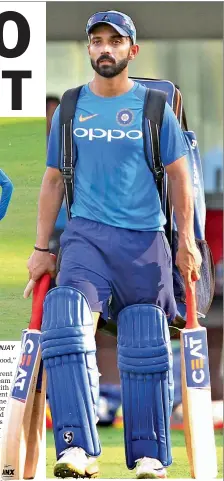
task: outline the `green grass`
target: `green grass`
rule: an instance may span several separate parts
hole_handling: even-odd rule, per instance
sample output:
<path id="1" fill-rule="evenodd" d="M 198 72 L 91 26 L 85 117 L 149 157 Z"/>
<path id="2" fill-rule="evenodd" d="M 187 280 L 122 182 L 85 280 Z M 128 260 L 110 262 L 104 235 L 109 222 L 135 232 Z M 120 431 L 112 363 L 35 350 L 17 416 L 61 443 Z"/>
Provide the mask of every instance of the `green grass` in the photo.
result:
<path id="1" fill-rule="evenodd" d="M 31 306 L 31 299 L 24 300 L 22 296 L 27 280 L 26 261 L 32 251 L 35 238 L 38 195 L 41 181 L 45 168 L 46 145 L 45 140 L 45 119 L 0 119 L 0 168 L 4 170 L 12 180 L 15 187 L 11 203 L 6 216 L 0 223 L 0 340 L 16 340 L 20 339 L 21 330 L 25 327 L 29 321 Z M 123 430 L 112 428 L 100 428 L 99 432 L 103 449 L 103 453 L 99 461 L 101 478 L 120 479 L 135 478 L 134 471 L 129 471 L 125 466 L 123 442 Z M 173 432 L 172 437 L 174 462 L 169 471 L 169 478 L 190 478 L 186 454 L 183 432 Z M 47 432 L 47 476 L 52 478 L 55 459 L 55 452 L 52 432 Z M 216 433 L 216 440 L 219 463 L 219 477 L 221 477 L 222 467 L 222 440 L 221 433 Z"/>
<path id="2" fill-rule="evenodd" d="M 0 119 L 0 167 L 11 179 L 15 187 L 6 217 L 0 223 L 0 297 L 0 340 L 19 340 L 21 329 L 29 322 L 31 300 L 24 300 L 22 296 L 28 277 L 26 262 L 33 249 L 35 238 L 38 195 L 43 174 L 45 169 L 46 149 L 46 132 L 45 119 L 23 119 Z"/>
<path id="3" fill-rule="evenodd" d="M 123 430 L 110 427 L 105 428 L 99 428 L 99 432 L 102 448 L 102 454 L 99 459 L 100 477 L 102 479 L 135 479 L 135 470 L 131 471 L 127 469 L 125 462 L 123 442 Z M 187 458 L 183 432 L 179 431 L 172 431 L 172 443 L 173 447 L 172 451 L 173 459 L 173 464 L 168 469 L 168 474 L 169 478 L 183 478 L 181 479 L 191 478 Z M 47 477 L 52 478 L 53 474 L 53 469 L 55 461 L 55 451 L 52 431 L 47 431 Z M 217 458 L 218 456 L 219 471 L 218 478 L 222 478 L 222 436 L 220 432 L 216 434 Z"/>

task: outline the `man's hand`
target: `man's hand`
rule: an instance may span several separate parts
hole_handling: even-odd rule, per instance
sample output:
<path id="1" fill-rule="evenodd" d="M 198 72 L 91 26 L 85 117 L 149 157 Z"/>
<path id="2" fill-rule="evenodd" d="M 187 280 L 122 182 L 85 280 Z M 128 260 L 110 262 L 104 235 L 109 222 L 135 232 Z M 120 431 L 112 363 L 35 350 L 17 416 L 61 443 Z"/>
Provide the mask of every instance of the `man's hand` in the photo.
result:
<path id="1" fill-rule="evenodd" d="M 41 252 L 35 250 L 32 254 L 28 260 L 27 265 L 29 272 L 30 280 L 24 292 L 24 297 L 27 298 L 30 294 L 34 287 L 35 283 L 41 276 L 47 272 L 52 276 L 50 277 L 55 277 L 56 273 L 56 261 L 55 257 L 48 252 Z"/>
<path id="2" fill-rule="evenodd" d="M 192 282 L 200 279 L 200 268 L 202 261 L 200 252 L 195 244 L 190 246 L 186 244 L 180 244 L 177 252 L 176 259 L 176 264 L 180 272 L 183 276 L 186 284 L 190 285 Z"/>

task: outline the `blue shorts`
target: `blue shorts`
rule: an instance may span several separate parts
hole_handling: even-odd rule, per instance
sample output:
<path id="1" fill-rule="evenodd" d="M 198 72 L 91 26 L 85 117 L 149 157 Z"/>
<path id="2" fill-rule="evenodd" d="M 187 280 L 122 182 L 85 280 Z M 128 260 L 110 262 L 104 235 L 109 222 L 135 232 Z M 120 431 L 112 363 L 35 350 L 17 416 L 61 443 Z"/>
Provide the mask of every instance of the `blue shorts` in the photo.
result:
<path id="1" fill-rule="evenodd" d="M 129 305 L 145 303 L 156 304 L 163 308 L 167 316 L 169 324 L 175 317 L 177 310 L 173 292 L 172 267 L 171 255 L 168 242 L 163 232 L 141 231 L 136 231 L 114 227 L 83 218 L 77 217 L 71 219 L 61 237 L 62 257 L 59 279 L 59 286 L 72 286 L 85 294 L 93 312 L 99 312 L 104 320 L 110 318 L 115 322 L 120 311 L 125 307 Z"/>

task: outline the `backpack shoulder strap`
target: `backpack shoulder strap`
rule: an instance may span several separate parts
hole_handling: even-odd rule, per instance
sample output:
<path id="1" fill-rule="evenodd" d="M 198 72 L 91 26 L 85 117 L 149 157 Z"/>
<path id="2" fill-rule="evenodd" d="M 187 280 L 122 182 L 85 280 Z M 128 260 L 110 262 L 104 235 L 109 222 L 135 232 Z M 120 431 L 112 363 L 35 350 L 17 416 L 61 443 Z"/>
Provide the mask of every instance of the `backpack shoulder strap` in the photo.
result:
<path id="1" fill-rule="evenodd" d="M 167 221 L 165 229 L 166 235 L 170 245 L 172 241 L 172 209 L 170 202 L 169 195 L 167 195 L 167 184 L 165 188 L 164 175 L 164 167 L 161 160 L 160 153 L 160 130 L 162 125 L 166 101 L 167 95 L 165 92 L 153 89 L 147 89 L 145 97 L 143 116 L 143 137 L 145 157 L 150 170 L 152 171 L 157 187 L 160 198 L 162 208 L 163 208 Z M 147 131 L 149 131 L 151 145 L 152 161 L 149 156 L 147 146 Z"/>
<path id="2" fill-rule="evenodd" d="M 145 121 L 146 119 L 149 129 L 151 142 L 152 158 L 152 163 L 148 154 L 148 150 L 146 144 L 146 140 L 147 136 L 143 134 L 144 142 L 144 149 L 146 161 L 148 165 L 154 176 L 160 196 L 161 202 L 163 193 L 162 190 L 162 182 L 164 174 L 164 168 L 160 156 L 160 142 L 159 137 L 162 124 L 166 100 L 166 93 L 158 90 L 151 89 L 147 89 L 145 97 L 143 115 L 144 122 L 143 125 L 143 132 L 145 132 Z"/>
<path id="3" fill-rule="evenodd" d="M 73 120 L 79 95 L 82 88 L 81 86 L 75 88 L 67 90 L 63 95 L 60 104 L 60 129 L 59 136 L 60 142 L 58 163 L 59 169 L 62 173 L 64 181 L 65 189 L 65 194 L 66 204 L 68 216 L 70 219 L 70 209 L 73 202 L 74 186 L 74 170 L 76 162 L 76 149 L 73 149 L 73 139 L 72 135 L 73 125 Z M 61 160 L 61 155 L 62 151 L 64 153 Z"/>
<path id="4" fill-rule="evenodd" d="M 167 95 L 165 92 L 159 90 L 147 88 L 144 105 L 144 113 L 146 118 L 152 121 L 161 127 L 162 124 L 164 111 Z"/>

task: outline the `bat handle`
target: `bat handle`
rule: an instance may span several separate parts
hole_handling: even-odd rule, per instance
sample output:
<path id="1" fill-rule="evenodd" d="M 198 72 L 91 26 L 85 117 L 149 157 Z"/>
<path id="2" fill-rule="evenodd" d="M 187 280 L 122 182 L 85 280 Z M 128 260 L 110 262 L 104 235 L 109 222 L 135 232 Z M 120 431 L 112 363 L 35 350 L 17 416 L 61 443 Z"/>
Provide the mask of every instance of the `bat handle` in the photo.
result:
<path id="1" fill-rule="evenodd" d="M 43 311 L 43 305 L 45 297 L 49 289 L 51 280 L 51 277 L 49 273 L 46 273 L 36 282 L 33 291 L 32 310 L 30 322 L 29 327 L 29 329 L 36 329 L 40 330 L 41 326 Z"/>
<path id="2" fill-rule="evenodd" d="M 187 284 L 186 287 L 186 317 L 187 317 L 185 329 L 192 329 L 200 327 L 197 317 L 196 296 L 195 281 L 192 281 L 191 284 Z"/>

